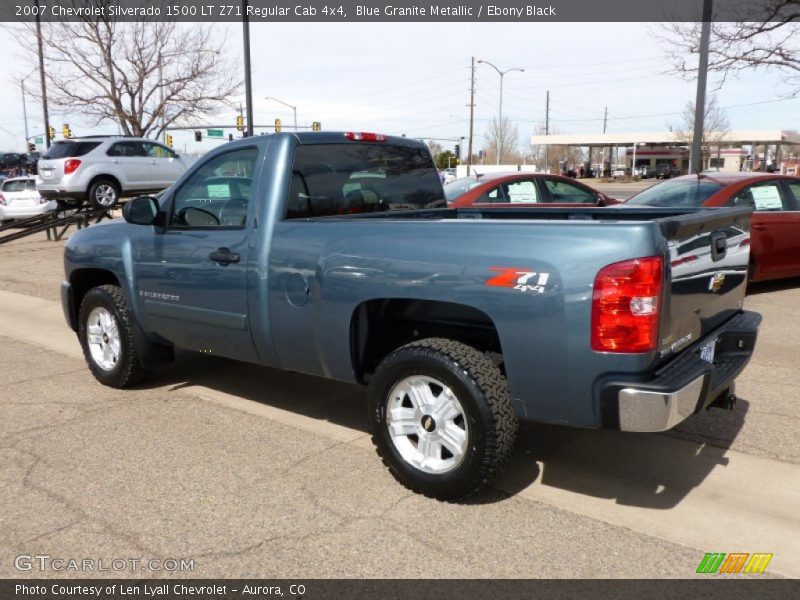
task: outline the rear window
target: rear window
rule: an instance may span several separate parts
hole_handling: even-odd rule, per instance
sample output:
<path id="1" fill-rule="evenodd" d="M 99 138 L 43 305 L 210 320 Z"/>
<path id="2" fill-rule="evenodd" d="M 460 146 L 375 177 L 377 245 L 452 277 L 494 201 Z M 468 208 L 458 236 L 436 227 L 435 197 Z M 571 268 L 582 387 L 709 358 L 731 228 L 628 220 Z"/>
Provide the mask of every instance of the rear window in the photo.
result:
<path id="1" fill-rule="evenodd" d="M 18 180 L 4 181 L 0 189 L 5 192 L 19 192 L 29 190 L 36 190 L 36 185 L 35 180 L 32 179 L 28 180 Z"/>
<path id="2" fill-rule="evenodd" d="M 662 207 L 697 207 L 701 205 L 712 195 L 723 187 L 720 183 L 708 180 L 692 178 L 688 180 L 673 180 L 656 185 L 641 192 L 626 202 L 627 205 L 642 205 Z"/>
<path id="3" fill-rule="evenodd" d="M 364 143 L 360 144 L 326 144 L 299 146 L 295 153 L 286 217 L 290 219 L 364 213 L 446 207 L 439 175 L 427 149 Z"/>
<path id="4" fill-rule="evenodd" d="M 56 159 L 82 156 L 99 146 L 101 142 L 75 141 L 62 141 L 55 142 L 43 156 L 44 159 Z"/>

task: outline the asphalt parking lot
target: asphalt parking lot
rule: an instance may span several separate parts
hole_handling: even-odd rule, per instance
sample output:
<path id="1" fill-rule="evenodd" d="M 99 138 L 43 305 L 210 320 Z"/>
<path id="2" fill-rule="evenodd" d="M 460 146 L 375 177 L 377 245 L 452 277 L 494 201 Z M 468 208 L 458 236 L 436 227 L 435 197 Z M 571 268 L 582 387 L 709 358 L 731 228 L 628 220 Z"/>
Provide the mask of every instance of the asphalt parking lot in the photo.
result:
<path id="1" fill-rule="evenodd" d="M 668 434 L 628 434 L 526 425 L 511 466 L 494 488 L 464 505 L 445 504 L 408 493 L 383 468 L 365 431 L 364 390 L 341 384 L 186 352 L 137 390 L 119 391 L 98 385 L 85 367 L 75 335 L 65 326 L 58 301 L 63 243 L 44 242 L 44 234 L 0 247 L 0 452 L 5 467 L 0 473 L 0 577 L 162 576 L 212 577 L 691 577 L 706 552 L 774 552 L 765 576 L 800 577 L 800 368 L 799 279 L 753 287 L 745 306 L 765 315 L 754 359 L 738 382 L 739 403 L 731 413 L 716 410 L 693 417 Z M 126 560 L 124 571 L 20 570 L 16 557 L 39 554 L 66 559 Z M 191 570 L 166 570 L 166 560 L 191 561 Z"/>

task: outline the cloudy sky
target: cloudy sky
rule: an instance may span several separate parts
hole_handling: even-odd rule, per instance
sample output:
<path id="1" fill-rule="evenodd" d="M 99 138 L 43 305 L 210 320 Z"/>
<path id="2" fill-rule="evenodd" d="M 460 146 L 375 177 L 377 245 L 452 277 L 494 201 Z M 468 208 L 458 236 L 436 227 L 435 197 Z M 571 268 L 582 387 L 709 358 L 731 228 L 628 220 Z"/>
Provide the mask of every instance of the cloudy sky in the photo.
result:
<path id="1" fill-rule="evenodd" d="M 551 91 L 551 127 L 563 133 L 601 133 L 604 107 L 608 107 L 610 132 L 666 130 L 670 123 L 678 123 L 685 104 L 694 98 L 695 84 L 662 73 L 667 69 L 664 53 L 651 33 L 658 25 L 605 23 L 521 24 L 464 23 L 362 24 L 292 24 L 252 23 L 251 28 L 255 123 L 270 124 L 279 116 L 286 127 L 292 123 L 292 111 L 264 97 L 272 96 L 297 106 L 300 125 L 320 121 L 326 130 L 362 130 L 440 139 L 446 148 L 468 132 L 469 65 L 471 55 L 503 68 L 524 67 L 525 73 L 511 72 L 504 77 L 503 114 L 518 126 L 521 144 L 526 142 L 545 116 L 545 93 Z M 783 89 L 780 74 L 763 70 L 727 82 L 717 94 L 719 104 L 725 108 L 733 129 L 797 129 L 800 100 L 778 100 Z M 23 148 L 22 99 L 17 81 L 28 71 L 12 36 L 5 35 L 0 40 L 0 53 L 16 59 L 3 62 L 0 101 L 5 109 L 0 115 L 1 151 Z M 480 148 L 488 122 L 498 113 L 499 75 L 487 65 L 478 65 L 476 82 L 475 147 Z M 116 132 L 116 126 L 91 130 L 82 125 L 79 114 L 50 117 L 58 131 L 62 122 L 69 122 L 75 135 Z M 188 152 L 210 148 L 215 142 L 195 143 L 191 133 L 175 133 L 175 148 Z M 215 32 L 229 30 L 231 54 L 241 56 L 241 25 L 217 24 Z M 28 102 L 30 131 L 41 132 L 41 106 Z M 234 113 L 222 114 L 207 122 L 234 122 Z"/>

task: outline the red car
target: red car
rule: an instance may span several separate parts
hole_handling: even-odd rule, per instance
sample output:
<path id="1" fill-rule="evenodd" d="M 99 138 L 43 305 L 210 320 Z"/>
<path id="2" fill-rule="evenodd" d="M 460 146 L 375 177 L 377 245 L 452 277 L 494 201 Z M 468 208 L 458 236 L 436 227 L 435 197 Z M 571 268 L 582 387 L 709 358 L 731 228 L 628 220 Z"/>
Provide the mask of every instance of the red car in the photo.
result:
<path id="1" fill-rule="evenodd" d="M 679 177 L 651 187 L 629 198 L 623 206 L 642 205 L 665 207 L 705 207 L 748 206 L 754 209 L 751 221 L 751 244 L 749 281 L 759 281 L 800 276 L 800 177 L 785 176 L 765 173 L 725 172 L 713 172 Z"/>
<path id="2" fill-rule="evenodd" d="M 471 176 L 458 179 L 444 186 L 446 198 L 450 207 L 495 207 L 502 206 L 527 207 L 535 206 L 566 207 L 578 204 L 598 206 L 607 206 L 620 202 L 588 186 L 572 179 L 556 175 L 520 172 L 503 172 Z"/>

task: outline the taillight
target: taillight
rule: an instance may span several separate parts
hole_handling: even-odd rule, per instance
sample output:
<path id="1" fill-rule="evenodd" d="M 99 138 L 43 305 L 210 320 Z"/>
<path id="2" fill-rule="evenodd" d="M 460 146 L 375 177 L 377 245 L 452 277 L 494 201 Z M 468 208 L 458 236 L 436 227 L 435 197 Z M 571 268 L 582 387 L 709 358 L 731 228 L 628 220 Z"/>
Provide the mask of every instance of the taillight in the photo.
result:
<path id="1" fill-rule="evenodd" d="M 0 205 L 6 205 L 6 200 L 4 196 L 0 193 Z"/>
<path id="2" fill-rule="evenodd" d="M 377 142 L 381 142 L 386 141 L 387 137 L 382 134 L 367 132 L 345 132 L 344 137 L 350 140 L 354 141 Z"/>
<path id="3" fill-rule="evenodd" d="M 601 269 L 595 279 L 592 306 L 591 345 L 593 351 L 624 353 L 653 351 L 657 346 L 662 285 L 663 262 L 661 257 L 645 257 L 612 264 Z"/>
<path id="4" fill-rule="evenodd" d="M 80 159 L 67 159 L 64 164 L 64 175 L 68 175 L 72 173 L 77 170 L 81 163 Z"/>

